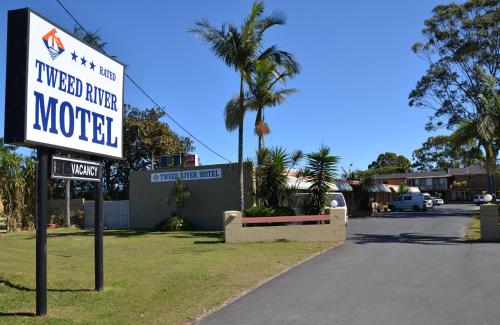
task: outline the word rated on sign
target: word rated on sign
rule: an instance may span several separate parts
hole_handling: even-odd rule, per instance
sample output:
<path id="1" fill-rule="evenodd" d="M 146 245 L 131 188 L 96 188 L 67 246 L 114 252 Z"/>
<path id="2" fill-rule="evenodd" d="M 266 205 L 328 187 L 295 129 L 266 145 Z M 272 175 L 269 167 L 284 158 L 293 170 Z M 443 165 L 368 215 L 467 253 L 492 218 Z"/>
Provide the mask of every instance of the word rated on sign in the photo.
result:
<path id="1" fill-rule="evenodd" d="M 98 162 L 75 159 L 63 157 L 53 156 L 52 159 L 52 170 L 51 177 L 54 179 L 60 179 L 79 180 L 95 182 L 99 182 L 101 173 L 100 172 L 100 165 Z"/>

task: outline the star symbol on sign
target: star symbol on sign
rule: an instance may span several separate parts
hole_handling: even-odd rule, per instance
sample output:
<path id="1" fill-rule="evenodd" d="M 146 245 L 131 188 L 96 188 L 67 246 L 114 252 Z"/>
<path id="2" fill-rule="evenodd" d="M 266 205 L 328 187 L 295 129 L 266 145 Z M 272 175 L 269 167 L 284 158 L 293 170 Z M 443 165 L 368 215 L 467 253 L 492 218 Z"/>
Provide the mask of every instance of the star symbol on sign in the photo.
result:
<path id="1" fill-rule="evenodd" d="M 90 63 L 90 69 L 93 70 L 94 70 L 95 66 L 95 65 L 92 60 Z"/>
<path id="2" fill-rule="evenodd" d="M 74 50 L 71 54 L 72 56 L 72 60 L 75 61 L 76 61 L 76 60 L 78 56 L 77 56 L 75 51 Z"/>
<path id="3" fill-rule="evenodd" d="M 81 59 L 81 64 L 85 66 L 86 66 L 86 64 L 87 60 L 83 57 Z"/>

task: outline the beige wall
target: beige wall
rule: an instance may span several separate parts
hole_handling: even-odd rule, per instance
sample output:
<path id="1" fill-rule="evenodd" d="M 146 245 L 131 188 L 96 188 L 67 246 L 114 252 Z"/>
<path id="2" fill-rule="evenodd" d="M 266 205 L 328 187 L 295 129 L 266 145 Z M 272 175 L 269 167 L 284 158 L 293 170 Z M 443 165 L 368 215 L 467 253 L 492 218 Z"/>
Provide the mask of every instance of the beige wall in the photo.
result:
<path id="1" fill-rule="evenodd" d="M 346 238 L 346 229 L 343 209 L 338 208 L 327 209 L 326 213 L 330 215 L 330 224 L 291 225 L 281 226 L 247 227 L 242 227 L 242 216 L 240 211 L 225 211 L 223 215 L 224 219 L 224 234 L 226 243 L 257 242 L 271 242 L 280 240 L 301 241 L 332 241 L 336 243 L 344 242 Z"/>
<path id="2" fill-rule="evenodd" d="M 197 230 L 223 230 L 223 221 L 222 217 L 223 211 L 232 210 L 239 210 L 240 206 L 238 164 L 219 164 L 185 168 L 164 168 L 151 171 L 142 171 L 132 172 L 129 177 L 130 183 L 129 197 L 130 201 L 130 223 L 132 228 L 147 229 L 153 228 L 160 222 L 170 217 L 175 208 L 173 204 L 169 206 L 168 201 L 174 182 L 165 182 L 151 183 L 151 174 L 155 173 L 179 171 L 185 172 L 197 170 L 221 168 L 221 178 L 202 180 L 189 180 L 183 181 L 193 196 L 184 209 L 183 215 L 190 221 Z M 251 194 L 253 187 L 251 171 L 245 169 L 246 208 L 251 206 Z"/>
<path id="3" fill-rule="evenodd" d="M 480 221 L 481 239 L 484 240 L 496 240 L 494 241 L 500 240 L 499 211 L 499 206 L 495 204 L 485 204 L 480 207 Z"/>

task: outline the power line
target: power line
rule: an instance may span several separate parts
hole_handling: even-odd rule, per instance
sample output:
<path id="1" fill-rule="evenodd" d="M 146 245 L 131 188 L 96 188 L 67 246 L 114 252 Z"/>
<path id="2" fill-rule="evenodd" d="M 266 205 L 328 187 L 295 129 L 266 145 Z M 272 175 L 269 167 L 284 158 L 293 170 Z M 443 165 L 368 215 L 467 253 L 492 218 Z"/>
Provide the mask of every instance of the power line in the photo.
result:
<path id="1" fill-rule="evenodd" d="M 211 152 L 230 163 L 231 161 L 217 152 L 194 135 L 184 127 L 175 119 L 162 107 L 131 77 L 128 73 L 124 72 L 125 75 L 128 80 L 146 97 L 158 108 L 164 110 L 166 116 L 175 124 L 191 137 Z M 88 35 L 91 35 L 84 27 L 72 14 L 61 2 L 60 0 L 56 0 L 57 2 L 80 28 L 84 32 Z"/>

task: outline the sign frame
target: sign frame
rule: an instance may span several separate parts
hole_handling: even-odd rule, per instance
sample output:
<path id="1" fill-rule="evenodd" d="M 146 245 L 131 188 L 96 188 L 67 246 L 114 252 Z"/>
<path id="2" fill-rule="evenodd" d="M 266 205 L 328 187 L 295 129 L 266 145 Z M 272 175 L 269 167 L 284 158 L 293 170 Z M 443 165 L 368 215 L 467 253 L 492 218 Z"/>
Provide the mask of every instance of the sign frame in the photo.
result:
<path id="1" fill-rule="evenodd" d="M 79 181 L 86 181 L 98 183 L 101 182 L 102 170 L 102 166 L 99 162 L 68 157 L 64 157 L 53 155 L 51 161 L 51 170 L 50 177 L 53 179 L 74 180 Z M 78 163 L 97 166 L 98 169 L 96 178 L 85 177 L 71 176 L 66 176 L 54 175 L 55 169 L 54 165 L 56 161 L 65 161 L 71 163 Z"/>
<path id="2" fill-rule="evenodd" d="M 72 152 L 87 155 L 116 160 L 123 160 L 123 146 L 124 133 L 123 129 L 124 105 L 124 91 L 125 67 L 123 63 L 108 55 L 91 47 L 75 37 L 71 32 L 50 20 L 32 9 L 28 7 L 23 9 L 9 10 L 8 14 L 7 31 L 7 40 L 5 102 L 4 135 L 4 143 L 33 148 L 45 147 L 52 148 L 66 152 Z M 52 25 L 56 28 L 67 34 L 76 41 L 111 60 L 123 67 L 123 75 L 121 89 L 121 101 L 122 105 L 121 110 L 122 127 L 118 134 L 121 137 L 120 144 L 119 156 L 109 155 L 93 151 L 89 151 L 73 147 L 68 147 L 45 143 L 33 140 L 27 140 L 27 136 L 28 84 L 28 73 L 30 52 L 29 35 L 31 22 L 30 21 L 31 14 Z"/>

